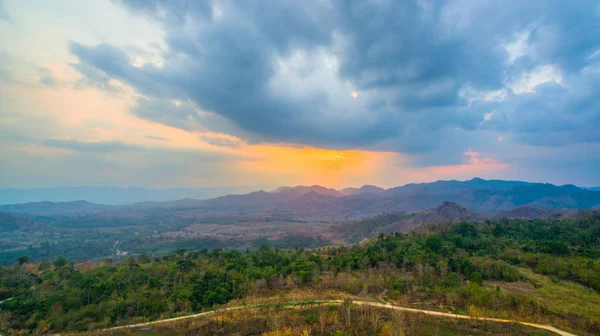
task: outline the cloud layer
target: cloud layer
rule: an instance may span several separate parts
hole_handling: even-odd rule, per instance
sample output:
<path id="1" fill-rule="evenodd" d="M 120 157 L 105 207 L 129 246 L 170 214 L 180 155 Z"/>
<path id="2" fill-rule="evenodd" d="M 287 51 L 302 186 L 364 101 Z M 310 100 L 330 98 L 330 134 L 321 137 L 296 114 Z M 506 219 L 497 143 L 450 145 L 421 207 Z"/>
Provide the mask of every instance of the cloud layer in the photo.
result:
<path id="1" fill-rule="evenodd" d="M 162 64 L 132 65 L 133 55 L 122 48 L 107 44 L 89 46 L 72 41 L 70 50 L 78 59 L 81 73 L 102 88 L 109 77 L 124 82 L 149 99 L 190 101 L 199 109 L 220 115 L 242 129 L 265 140 L 345 148 L 383 146 L 400 152 L 417 153 L 438 148 L 441 142 L 428 139 L 450 128 L 495 130 L 514 134 L 514 140 L 533 145 L 554 146 L 571 142 L 599 142 L 600 138 L 593 129 L 599 125 L 600 20 L 596 1 L 583 1 L 571 6 L 559 6 L 553 1 L 510 2 L 430 1 L 345 1 L 267 2 L 199 2 L 125 1 L 121 3 L 134 13 L 152 18 L 164 28 L 166 49 L 160 54 Z M 142 106 L 148 100 L 142 100 L 133 112 L 157 122 L 185 129 L 195 128 L 198 120 L 194 114 L 164 108 L 157 114 Z M 107 76 L 89 75 L 90 67 Z"/>
<path id="2" fill-rule="evenodd" d="M 600 31 L 600 6 L 597 1 L 560 2 L 552 0 L 510 1 L 424 0 L 404 1 L 372 0 L 244 1 L 128 0 L 72 2 L 39 2 L 0 0 L 0 94 L 0 153 L 10 165 L 0 184 L 15 185 L 109 183 L 111 179 L 126 184 L 133 175 L 136 185 L 150 186 L 318 183 L 336 186 L 365 183 L 392 186 L 407 182 L 457 178 L 485 177 L 538 180 L 560 183 L 600 184 L 595 168 L 600 162 Z M 63 177 L 44 172 L 47 165 Z"/>

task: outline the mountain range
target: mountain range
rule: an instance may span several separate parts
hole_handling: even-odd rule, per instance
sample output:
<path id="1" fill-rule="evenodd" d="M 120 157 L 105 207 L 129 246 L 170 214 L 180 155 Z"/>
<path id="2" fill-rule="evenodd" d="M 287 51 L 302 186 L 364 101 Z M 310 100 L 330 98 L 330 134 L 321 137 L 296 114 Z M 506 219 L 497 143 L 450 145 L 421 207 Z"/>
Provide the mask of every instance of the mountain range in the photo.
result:
<path id="1" fill-rule="evenodd" d="M 265 189 L 269 190 L 276 187 L 268 184 L 262 186 L 219 187 L 155 189 L 132 187 L 125 188 L 119 187 L 97 186 L 65 187 L 26 189 L 20 189 L 10 188 L 0 189 L 0 204 L 11 204 L 48 201 L 51 202 L 66 202 L 84 200 L 93 203 L 113 205 L 120 205 L 152 201 L 156 202 L 178 200 L 186 198 L 203 199 L 212 198 L 234 193 L 246 193 L 261 189 Z"/>
<path id="2" fill-rule="evenodd" d="M 511 214 L 511 211 L 538 212 L 542 214 L 551 210 L 596 208 L 600 206 L 600 191 L 581 188 L 571 185 L 558 186 L 550 184 L 534 183 L 518 181 L 490 180 L 475 178 L 467 181 L 439 181 L 431 183 L 410 184 L 386 190 L 375 186 L 367 186 L 337 190 L 316 185 L 312 186 L 282 187 L 269 192 L 262 190 L 245 194 L 229 195 L 203 200 L 187 198 L 181 200 L 162 202 L 144 202 L 118 206 L 100 205 L 85 201 L 71 202 L 38 202 L 0 206 L 0 211 L 4 211 L 37 214 L 69 214 L 102 213 L 123 216 L 144 216 L 155 212 L 176 214 L 176 217 L 186 218 L 206 216 L 226 216 L 233 215 L 253 216 L 286 215 L 293 219 L 334 221 L 363 218 L 383 213 L 398 212 L 413 213 L 431 209 L 447 201 L 454 202 L 478 212 Z M 118 198 L 118 190 L 114 196 Z"/>

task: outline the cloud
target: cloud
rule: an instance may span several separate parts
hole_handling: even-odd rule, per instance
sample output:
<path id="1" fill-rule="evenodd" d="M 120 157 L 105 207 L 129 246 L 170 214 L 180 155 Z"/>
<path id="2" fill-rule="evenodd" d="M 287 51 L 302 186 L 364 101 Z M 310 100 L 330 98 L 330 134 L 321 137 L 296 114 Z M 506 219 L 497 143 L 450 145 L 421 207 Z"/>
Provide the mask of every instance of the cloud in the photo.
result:
<path id="1" fill-rule="evenodd" d="M 39 83 L 45 86 L 49 87 L 53 87 L 59 85 L 59 82 L 55 77 L 53 73 L 50 69 L 44 68 L 40 68 L 39 71 L 40 76 Z"/>
<path id="2" fill-rule="evenodd" d="M 4 5 L 3 0 L 0 0 L 0 20 L 7 20 L 7 22 L 10 18 L 10 17 L 6 11 Z"/>
<path id="3" fill-rule="evenodd" d="M 47 150 L 40 150 L 41 155 L 33 155 L 14 148 L 2 152 L 9 158 L 4 168 L 11 174 L 1 174 L 0 184 L 5 187 L 31 187 L 93 185 L 143 186 L 160 188 L 194 186 L 242 185 L 252 183 L 251 179 L 243 179 L 237 178 L 245 172 L 232 172 L 232 157 L 227 155 L 190 150 L 177 150 L 146 147 L 142 150 L 130 150 L 126 144 L 115 144 L 111 142 L 97 143 L 88 143 L 79 141 L 65 142 L 52 141 L 47 143 L 63 148 L 67 147 L 74 152 L 67 155 Z"/>
<path id="4" fill-rule="evenodd" d="M 451 177 L 457 177 L 466 178 L 476 176 L 482 176 L 491 172 L 496 172 L 504 170 L 510 167 L 509 165 L 496 159 L 471 150 L 469 150 L 463 153 L 464 156 L 468 157 L 468 162 L 459 164 L 452 165 L 432 166 L 422 168 L 424 174 L 431 174 L 437 179 Z"/>
<path id="5" fill-rule="evenodd" d="M 493 110 L 489 112 L 484 114 L 484 121 L 490 121 L 496 112 L 497 111 Z"/>
<path id="6" fill-rule="evenodd" d="M 164 137 L 158 136 L 146 135 L 148 136 L 145 136 L 146 139 L 158 141 L 162 141 L 164 142 L 169 141 L 168 139 Z"/>
<path id="7" fill-rule="evenodd" d="M 495 112 L 490 120 L 483 124 L 483 128 L 499 130 L 512 133 L 514 141 L 537 146 L 563 146 L 573 143 L 600 143 L 600 136 L 597 130 L 600 124 L 600 64 L 600 63 L 590 64 L 576 72 L 564 76 L 560 83 L 551 78 L 544 82 L 537 85 L 531 90 L 515 95 L 504 101 L 493 104 L 485 103 L 476 103 L 473 108 L 483 110 L 493 106 Z"/>
<path id="8" fill-rule="evenodd" d="M 17 60 L 13 57 L 4 51 L 0 51 L 0 84 L 4 83 L 5 84 L 16 84 L 20 82 L 16 77 L 13 72 L 15 68 L 19 68 L 22 64 Z M 0 4 L 1 7 L 1 1 Z"/>
<path id="9" fill-rule="evenodd" d="M 168 100 L 140 98 L 135 102 L 135 106 L 130 111 L 139 118 L 178 128 L 188 131 L 201 130 L 202 126 L 200 123 L 199 111 L 194 105 L 187 102 L 183 102 L 176 100 Z"/>
<path id="10" fill-rule="evenodd" d="M 41 66 L 41 67 L 33 62 L 17 57 L 10 53 L 4 51 L 0 51 L 0 83 L 11 85 L 11 84 L 23 86 L 31 86 L 35 87 L 41 85 L 49 87 L 56 87 L 60 85 L 59 81 L 55 76 L 53 71 L 47 67 Z"/>
<path id="11" fill-rule="evenodd" d="M 110 78 L 101 71 L 93 67 L 91 67 L 85 64 L 73 64 L 72 66 L 80 73 L 84 76 L 74 83 L 74 87 L 78 89 L 83 89 L 91 87 L 99 89 L 104 91 L 116 93 L 122 91 L 122 89 L 112 84 Z"/>
<path id="12" fill-rule="evenodd" d="M 61 148 L 78 152 L 103 153 L 110 153 L 133 150 L 139 150 L 140 147 L 123 143 L 118 141 L 103 141 L 93 142 L 79 141 L 71 139 L 45 139 L 43 142 L 44 145 L 51 147 Z"/>
<path id="13" fill-rule="evenodd" d="M 15 81 L 11 73 L 7 70 L 0 67 L 0 83 L 14 83 Z"/>
<path id="14" fill-rule="evenodd" d="M 418 154 L 432 153 L 444 146 L 443 141 L 464 141 L 454 138 L 442 140 L 440 134 L 461 134 L 469 138 L 469 132 L 481 131 L 510 133 L 512 140 L 536 146 L 554 144 L 552 136 L 535 137 L 535 134 L 563 134 L 562 143 L 600 141 L 591 130 L 600 126 L 597 113 L 600 94 L 595 53 L 600 49 L 600 29 L 594 1 L 583 1 L 571 6 L 560 6 L 548 1 L 531 1 L 514 3 L 455 1 L 410 1 L 252 2 L 167 2 L 155 1 L 120 1 L 132 12 L 154 20 L 164 29 L 166 49 L 159 51 L 161 62 L 138 62 L 129 49 L 105 43 L 93 46 L 72 42 L 69 47 L 78 60 L 76 66 L 88 84 L 111 91 L 111 79 L 125 83 L 144 96 L 131 111 L 139 117 L 190 131 L 216 129 L 199 111 L 221 117 L 226 128 L 244 133 L 224 133 L 271 142 L 297 143 L 336 148 L 366 148 Z M 187 102 L 175 109 L 168 104 L 173 101 Z M 454 155 L 462 153 L 466 148 L 455 148 Z M 577 136 L 567 136 L 580 130 Z"/>
<path id="15" fill-rule="evenodd" d="M 136 99 L 134 104 L 129 111 L 139 118 L 146 120 L 192 132 L 204 132 L 209 131 L 228 134 L 235 134 L 242 136 L 251 141 L 258 141 L 258 139 L 240 129 L 231 122 L 223 117 L 214 113 L 203 111 L 193 102 L 174 99 L 173 100 L 142 97 Z"/>
<path id="16" fill-rule="evenodd" d="M 50 76 L 45 76 L 40 79 L 40 84 L 47 86 L 52 86 L 56 84 L 56 79 Z"/>
<path id="17" fill-rule="evenodd" d="M 238 138 L 233 137 L 222 134 L 205 134 L 200 136 L 199 134 L 198 139 L 204 142 L 215 146 L 226 147 L 238 147 L 244 143 Z"/>

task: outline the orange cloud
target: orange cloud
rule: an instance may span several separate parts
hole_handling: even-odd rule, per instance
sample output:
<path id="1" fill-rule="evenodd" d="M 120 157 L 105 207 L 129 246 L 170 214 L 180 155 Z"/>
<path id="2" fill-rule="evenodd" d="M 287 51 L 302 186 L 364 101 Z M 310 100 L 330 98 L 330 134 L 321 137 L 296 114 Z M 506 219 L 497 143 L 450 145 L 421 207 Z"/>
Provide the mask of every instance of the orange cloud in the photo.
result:
<path id="1" fill-rule="evenodd" d="M 462 154 L 469 158 L 467 163 L 454 165 L 433 166 L 424 168 L 425 173 L 433 175 L 434 178 L 457 177 L 470 177 L 479 176 L 483 174 L 508 168 L 509 165 L 492 158 L 485 156 L 478 152 L 468 150 Z"/>

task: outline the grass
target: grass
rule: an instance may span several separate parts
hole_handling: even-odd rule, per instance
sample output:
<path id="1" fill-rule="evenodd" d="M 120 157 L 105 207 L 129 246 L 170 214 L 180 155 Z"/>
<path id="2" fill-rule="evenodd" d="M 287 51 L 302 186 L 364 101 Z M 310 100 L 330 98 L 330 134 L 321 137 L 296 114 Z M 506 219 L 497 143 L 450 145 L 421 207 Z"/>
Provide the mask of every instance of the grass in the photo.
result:
<path id="1" fill-rule="evenodd" d="M 343 315 L 336 309 L 326 306 L 310 306 L 308 301 L 306 306 L 293 309 L 278 309 L 274 306 L 260 308 L 253 311 L 233 311 L 220 313 L 209 318 L 204 317 L 194 321 L 179 322 L 135 330 L 116 331 L 111 333 L 91 333 L 97 335 L 111 335 L 115 336 L 136 335 L 156 336 L 161 335 L 184 335 L 192 333 L 199 335 L 230 335 L 242 331 L 256 335 L 272 330 L 291 331 L 291 333 L 269 333 L 275 335 L 301 335 L 309 329 L 311 335 L 385 335 L 396 334 L 399 330 L 403 330 L 402 334 L 407 336 L 420 335 L 452 336 L 465 335 L 479 336 L 520 335 L 548 336 L 553 334 L 549 332 L 515 324 L 496 323 L 467 320 L 455 320 L 417 314 L 404 314 L 400 316 L 389 310 L 377 308 L 368 308 L 362 309 L 357 306 L 353 307 L 352 323 L 348 325 L 344 323 Z M 377 325 L 373 326 L 373 313 L 378 314 Z M 318 320 L 323 316 L 326 321 L 322 329 Z M 213 327 L 208 330 L 203 328 L 212 323 Z M 312 322 L 307 316 L 316 316 Z"/>
<path id="2" fill-rule="evenodd" d="M 223 321 L 223 315 L 227 317 L 229 326 L 222 330 L 235 330 L 235 325 L 242 325 L 246 328 L 249 323 L 255 325 L 253 332 L 257 335 L 264 331 L 273 330 L 267 320 L 272 317 L 275 312 L 287 317 L 280 317 L 282 321 L 287 319 L 290 326 L 296 329 L 307 327 L 316 330 L 314 325 L 303 326 L 306 315 L 326 312 L 338 314 L 338 304 L 322 303 L 323 300 L 348 298 L 363 301 L 380 301 L 376 298 L 352 295 L 347 293 L 331 290 L 321 290 L 303 287 L 279 292 L 267 291 L 260 294 L 229 302 L 225 307 L 248 306 L 254 308 L 226 312 L 222 311 L 210 316 L 193 319 L 162 324 L 135 330 L 122 330 L 109 333 L 92 333 L 98 335 L 187 335 L 190 330 L 214 321 Z M 413 313 L 403 313 L 406 321 L 405 326 L 412 330 L 404 335 L 494 335 L 553 335 L 553 333 L 516 324 L 511 324 L 469 320 L 458 320 Z M 553 283 L 546 277 L 533 274 L 528 274 L 533 281 L 537 281 L 538 287 L 534 292 L 540 291 L 540 301 L 544 294 L 556 289 L 559 285 Z M 393 323 L 393 311 L 385 309 L 368 307 L 368 309 L 380 310 L 381 320 L 379 327 L 386 323 Z M 223 335 L 228 334 L 213 329 L 208 335 Z M 577 284 L 569 284 L 565 287 L 569 290 L 580 290 L 576 287 L 569 287 Z M 354 305 L 354 309 L 361 312 L 362 306 Z M 257 321 L 257 316 L 265 316 L 265 320 Z M 278 327 L 282 328 L 286 325 L 282 322 Z M 332 330 L 337 328 L 332 322 Z M 312 335 L 323 335 L 320 333 L 312 333 Z M 532 286 L 528 286 L 526 290 L 531 290 Z M 298 331 L 292 335 L 301 335 Z M 371 332 L 364 335 L 376 335 Z M 335 323 L 341 323 L 339 318 Z M 344 328 L 343 324 L 337 327 Z M 201 336 L 205 333 L 196 333 Z M 560 324 L 563 329 L 565 324 Z M 491 316 L 484 313 L 483 316 Z"/>
<path id="3" fill-rule="evenodd" d="M 520 272 L 525 275 L 529 282 L 533 284 L 535 288 L 533 295 L 552 311 L 562 314 L 570 314 L 575 311 L 579 315 L 590 317 L 600 317 L 600 294 L 593 290 L 580 284 L 569 281 L 562 281 L 554 282 L 550 277 L 536 274 L 531 271 L 523 268 Z"/>

